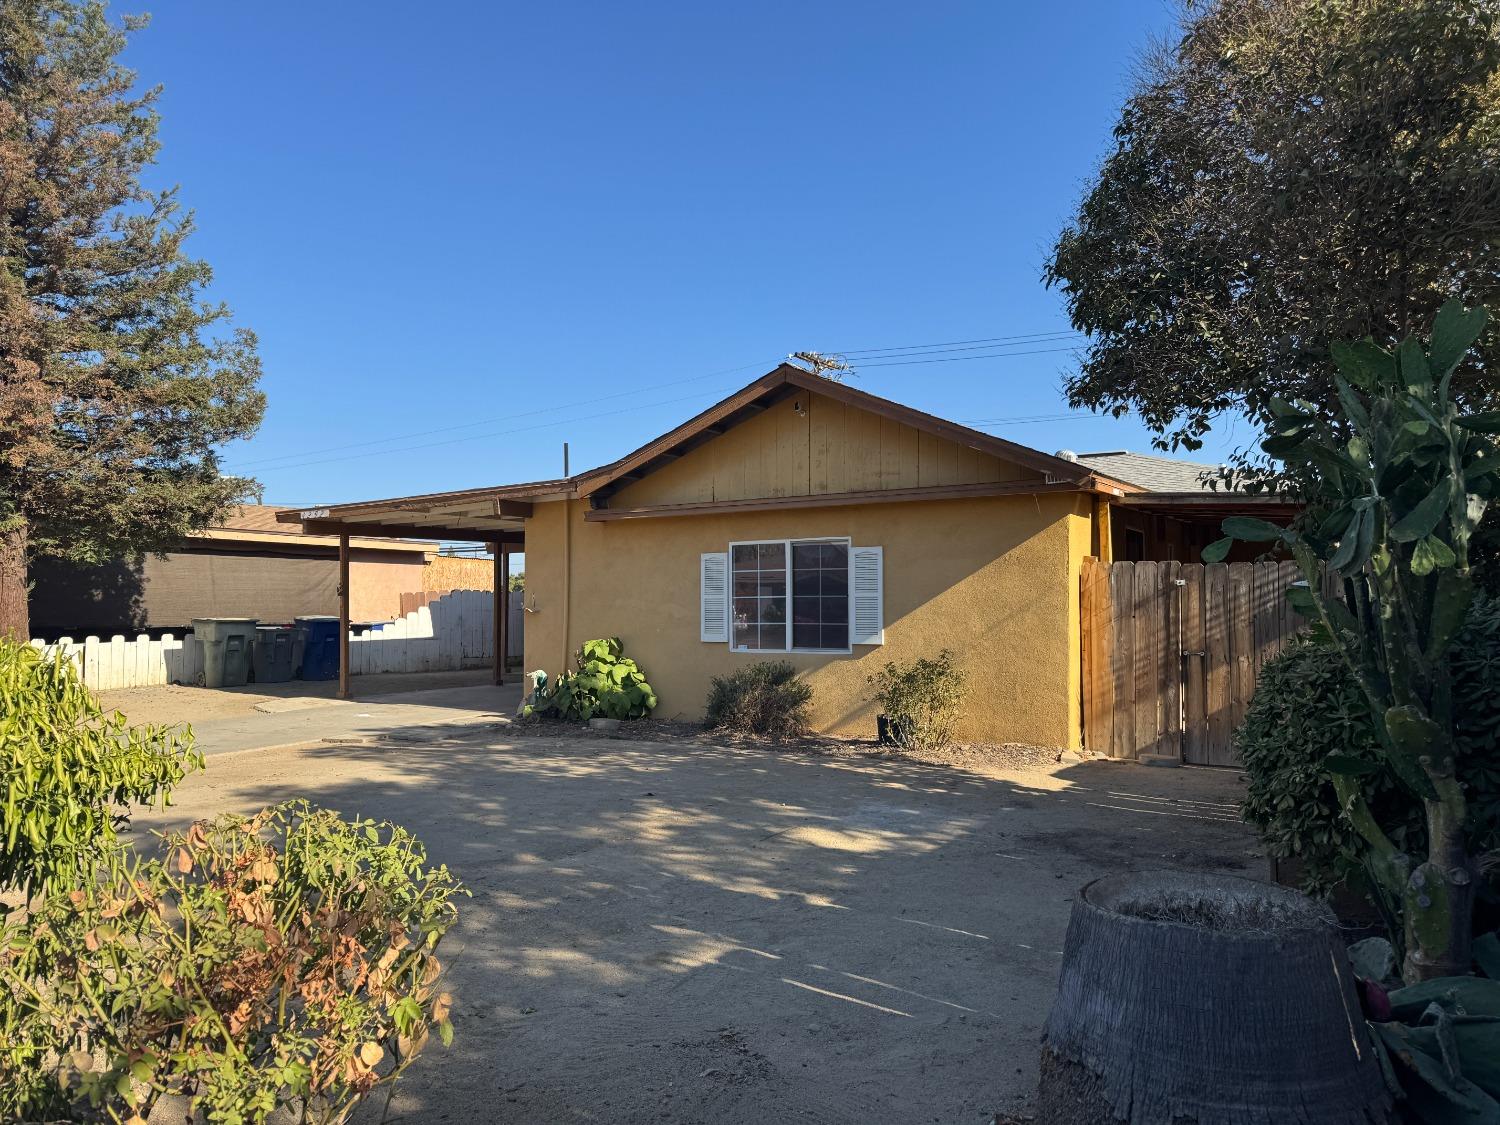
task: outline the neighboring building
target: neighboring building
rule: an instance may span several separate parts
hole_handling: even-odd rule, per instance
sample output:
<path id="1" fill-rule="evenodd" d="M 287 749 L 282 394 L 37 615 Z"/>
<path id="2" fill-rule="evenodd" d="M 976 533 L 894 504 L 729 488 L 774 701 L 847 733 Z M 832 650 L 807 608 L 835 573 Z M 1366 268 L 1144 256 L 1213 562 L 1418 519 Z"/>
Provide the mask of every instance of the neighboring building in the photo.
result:
<path id="1" fill-rule="evenodd" d="M 1120 450 L 1077 454 L 1064 450 L 1057 454 L 1142 491 L 1111 507 L 1110 520 L 1112 558 L 1127 561 L 1198 561 L 1203 548 L 1223 535 L 1219 527 L 1224 516 L 1243 511 L 1247 506 L 1266 507 L 1267 501 L 1230 489 L 1221 475 L 1222 465 L 1187 461 Z M 1263 552 L 1263 544 L 1235 542 L 1228 561 L 1249 561 Z M 1269 504 L 1284 514 L 1295 509 L 1277 501 Z"/>
<path id="2" fill-rule="evenodd" d="M 1254 510 L 1275 519 L 1291 509 L 1259 497 L 1172 488 L 1159 491 L 1084 460 L 1048 455 L 784 365 L 615 463 L 565 479 L 343 505 L 281 515 L 310 531 L 358 534 L 361 529 L 498 542 L 527 554 L 525 667 L 559 673 L 586 638 L 617 635 L 657 689 L 660 717 L 700 718 L 711 679 L 756 660 L 789 659 L 813 686 L 814 721 L 823 731 L 870 736 L 875 728 L 867 677 L 889 660 L 904 661 L 950 649 L 968 674 L 969 699 L 959 738 L 1076 747 L 1080 742 L 1080 573 L 1086 556 L 1110 557 L 1129 529 L 1139 530 L 1143 558 L 1185 558 L 1183 542 L 1214 539 L 1223 513 Z"/>
<path id="3" fill-rule="evenodd" d="M 290 621 L 294 616 L 338 613 L 337 536 L 308 535 L 275 519 L 282 507 L 246 504 L 231 511 L 221 522 L 191 536 L 172 552 L 135 561 L 119 560 L 99 566 L 76 567 L 44 559 L 35 564 L 30 608 L 33 636 L 47 638 L 185 630 L 193 618 L 243 616 L 270 622 Z M 352 620 L 360 622 L 389 621 L 401 615 L 401 595 L 426 589 L 427 562 L 437 555 L 438 544 L 383 537 L 359 537 L 351 541 Z"/>

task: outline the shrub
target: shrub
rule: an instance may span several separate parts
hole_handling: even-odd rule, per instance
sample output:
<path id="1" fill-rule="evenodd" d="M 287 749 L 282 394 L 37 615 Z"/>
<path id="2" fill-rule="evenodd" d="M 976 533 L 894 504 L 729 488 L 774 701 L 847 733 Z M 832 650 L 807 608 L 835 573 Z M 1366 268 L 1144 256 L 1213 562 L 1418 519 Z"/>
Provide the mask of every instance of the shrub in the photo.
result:
<path id="1" fill-rule="evenodd" d="M 805 734 L 809 726 L 808 711 L 813 687 L 797 677 L 796 670 L 788 661 L 748 663 L 729 675 L 713 678 L 706 706 L 706 723 L 711 727 L 783 740 Z"/>
<path id="2" fill-rule="evenodd" d="M 657 705 L 657 697 L 634 660 L 622 657 L 622 644 L 618 637 L 585 641 L 576 658 L 577 672 L 563 674 L 538 703 L 527 708 L 526 714 L 538 714 L 573 722 L 586 721 L 595 716 L 625 720 L 645 717 Z"/>
<path id="3" fill-rule="evenodd" d="M 73 885 L 114 845 L 117 830 L 128 818 L 128 805 L 166 802 L 169 792 L 189 771 L 203 767 L 202 755 L 194 750 L 191 729 L 162 726 L 128 726 L 124 714 L 103 712 L 72 661 L 53 658 L 28 645 L 0 637 L 0 798 L 0 889 L 23 888 L 28 898 Z"/>
<path id="4" fill-rule="evenodd" d="M 1300 859 L 1304 889 L 1324 894 L 1343 879 L 1360 885 L 1365 846 L 1342 813 L 1325 763 L 1335 754 L 1376 764 L 1381 761 L 1369 710 L 1347 666 L 1333 649 L 1303 636 L 1263 667 L 1236 743 L 1249 782 L 1242 810 L 1245 819 L 1259 830 L 1272 856 Z M 1453 682 L 1458 777 L 1468 792 L 1471 816 L 1470 850 L 1479 855 L 1500 846 L 1500 622 L 1500 600 L 1481 598 L 1471 607 L 1464 628 L 1448 656 Z M 1384 768 L 1366 776 L 1371 811 L 1398 848 L 1419 855 L 1426 846 L 1423 811 L 1403 794 L 1398 781 Z"/>
<path id="5" fill-rule="evenodd" d="M 429 866 L 422 845 L 402 828 L 366 820 L 348 821 L 299 801 L 266 810 L 251 819 L 229 817 L 162 837 L 162 854 L 143 860 L 120 848 L 106 856 L 95 879 L 67 895 L 51 895 L 32 916 L 0 927 L 0 1120 L 143 1121 L 163 1095 L 186 1096 L 199 1116 L 213 1122 L 263 1122 L 280 1108 L 301 1122 L 342 1122 L 359 1100 L 402 1075 L 435 1029 L 446 1044 L 453 1033 L 435 949 L 456 918 L 455 896 L 464 892 L 444 866 Z"/>
<path id="6" fill-rule="evenodd" d="M 949 744 L 966 694 L 966 672 L 953 667 L 951 650 L 943 649 L 936 658 L 918 658 L 907 666 L 888 661 L 881 671 L 866 678 L 874 690 L 873 697 L 887 718 L 889 738 L 897 745 L 907 749 L 929 750 L 939 749 Z"/>

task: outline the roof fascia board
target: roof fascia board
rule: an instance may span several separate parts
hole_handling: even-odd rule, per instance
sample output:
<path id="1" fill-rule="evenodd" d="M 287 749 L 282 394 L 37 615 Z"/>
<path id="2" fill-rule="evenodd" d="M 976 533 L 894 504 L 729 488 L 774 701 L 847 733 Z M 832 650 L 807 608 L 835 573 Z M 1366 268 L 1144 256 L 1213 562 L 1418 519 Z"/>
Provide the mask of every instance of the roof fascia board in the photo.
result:
<path id="1" fill-rule="evenodd" d="M 600 509 L 584 511 L 584 521 L 591 522 L 806 508 L 1011 496 L 1089 491 L 1087 487 L 1076 482 L 1011 481 L 1007 482 L 758 498 L 701 503 L 650 505 L 624 509 Z"/>

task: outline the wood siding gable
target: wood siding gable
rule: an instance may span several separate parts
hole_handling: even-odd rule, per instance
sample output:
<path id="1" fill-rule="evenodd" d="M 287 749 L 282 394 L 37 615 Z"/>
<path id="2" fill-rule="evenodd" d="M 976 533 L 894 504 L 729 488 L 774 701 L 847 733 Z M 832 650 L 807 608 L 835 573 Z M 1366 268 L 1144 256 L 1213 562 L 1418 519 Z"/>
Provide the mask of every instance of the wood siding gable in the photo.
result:
<path id="1" fill-rule="evenodd" d="M 804 388 L 614 494 L 608 503 L 611 509 L 670 504 L 703 504 L 766 498 L 797 497 L 1032 481 L 1044 484 L 1043 473 Z"/>

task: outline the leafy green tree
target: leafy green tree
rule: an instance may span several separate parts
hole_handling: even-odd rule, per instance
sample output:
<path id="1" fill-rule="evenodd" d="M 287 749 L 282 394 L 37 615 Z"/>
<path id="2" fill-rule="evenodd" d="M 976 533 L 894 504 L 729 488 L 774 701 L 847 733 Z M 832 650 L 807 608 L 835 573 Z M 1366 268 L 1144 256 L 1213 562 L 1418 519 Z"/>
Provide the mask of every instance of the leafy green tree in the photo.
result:
<path id="1" fill-rule="evenodd" d="M 1300 398 L 1330 410 L 1338 405 L 1326 341 L 1367 337 L 1392 348 L 1454 296 L 1473 306 L 1500 303 L 1500 2 L 1482 0 L 1186 0 L 1179 39 L 1148 54 L 1114 131 L 1115 146 L 1054 251 L 1045 279 L 1064 293 L 1074 326 L 1092 336 L 1085 360 L 1067 388 L 1074 405 L 1138 414 L 1159 433 L 1162 448 L 1196 448 L 1217 412 L 1242 409 L 1264 424 L 1272 397 Z M 1455 379 L 1453 391 L 1461 401 L 1483 400 L 1500 391 L 1493 368 L 1476 363 Z"/>
<path id="2" fill-rule="evenodd" d="M 171 791 L 189 772 L 204 766 L 189 729 L 159 725 L 129 726 L 122 712 L 103 712 L 72 661 L 52 659 L 30 646 L 0 636 L 0 791 L 0 891 L 23 890 L 28 899 L 76 886 L 87 879 L 97 863 L 118 846 L 117 829 L 128 821 L 131 805 L 167 804 Z"/>
<path id="3" fill-rule="evenodd" d="M 1303 482 L 1307 509 L 1291 529 L 1240 516 L 1224 521 L 1225 538 L 1204 551 L 1205 562 L 1223 559 L 1233 539 L 1281 544 L 1297 562 L 1305 583 L 1289 591 L 1296 609 L 1315 620 L 1315 636 L 1337 650 L 1365 701 L 1374 735 L 1376 759 L 1331 751 L 1320 763 L 1349 825 L 1359 835 L 1371 884 L 1401 921 L 1407 983 L 1471 972 L 1473 912 L 1481 865 L 1470 850 L 1471 795 L 1460 777 L 1458 723 L 1450 650 L 1469 613 L 1477 588 L 1471 571 L 1470 543 L 1485 510 L 1500 493 L 1500 412 L 1468 413 L 1457 406 L 1451 393 L 1457 373 L 1486 324 L 1486 313 L 1451 301 L 1438 311 L 1428 347 L 1409 336 L 1393 353 L 1370 342 L 1332 347 L 1340 409 L 1336 417 L 1305 400 L 1272 399 L 1273 433 L 1261 446 L 1267 455 L 1284 460 Z M 1371 808 L 1376 776 L 1393 780 L 1421 812 L 1426 827 L 1420 852 L 1390 834 Z M 1324 581 L 1329 573 L 1342 579 L 1340 596 Z"/>
<path id="4" fill-rule="evenodd" d="M 0 635 L 27 636 L 27 572 L 32 558 L 54 556 L 82 562 L 167 547 L 252 490 L 252 482 L 220 474 L 215 447 L 255 431 L 263 412 L 255 338 L 247 330 L 225 331 L 230 310 L 202 299 L 212 271 L 182 251 L 193 224 L 172 190 L 152 191 L 140 179 L 158 152 L 157 89 L 135 92 L 135 75 L 117 60 L 139 19 L 110 24 L 102 0 L 8 0 L 0 6 L 0 416 Z"/>

